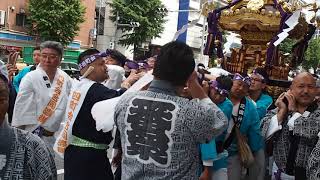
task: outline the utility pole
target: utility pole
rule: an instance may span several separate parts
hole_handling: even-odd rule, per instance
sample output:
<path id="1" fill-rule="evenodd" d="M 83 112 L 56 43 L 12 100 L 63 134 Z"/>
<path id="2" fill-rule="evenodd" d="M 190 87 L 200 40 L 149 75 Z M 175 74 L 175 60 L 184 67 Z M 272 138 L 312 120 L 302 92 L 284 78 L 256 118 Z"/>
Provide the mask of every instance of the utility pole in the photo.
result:
<path id="1" fill-rule="evenodd" d="M 204 43 L 205 39 L 204 39 L 206 34 L 205 29 L 206 31 L 206 17 L 203 16 L 203 21 L 202 28 L 201 39 L 200 54 L 200 59 L 203 63 L 204 57 L 203 53 L 204 51 Z M 199 10 L 168 10 L 168 12 L 197 12 L 201 13 L 201 12 L 200 8 Z"/>

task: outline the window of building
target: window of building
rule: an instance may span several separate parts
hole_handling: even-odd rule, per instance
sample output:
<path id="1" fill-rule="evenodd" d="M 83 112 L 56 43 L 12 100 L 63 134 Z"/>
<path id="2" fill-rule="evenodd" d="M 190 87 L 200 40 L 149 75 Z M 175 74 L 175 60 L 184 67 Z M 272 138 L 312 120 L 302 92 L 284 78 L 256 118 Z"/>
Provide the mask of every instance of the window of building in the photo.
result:
<path id="1" fill-rule="evenodd" d="M 105 7 L 96 7 L 96 14 L 95 18 L 96 22 L 97 35 L 102 35 L 104 34 L 104 30 L 105 14 Z"/>
<path id="2" fill-rule="evenodd" d="M 26 14 L 22 13 L 18 13 L 20 14 L 16 14 L 16 26 L 20 26 L 24 27 L 26 24 Z"/>

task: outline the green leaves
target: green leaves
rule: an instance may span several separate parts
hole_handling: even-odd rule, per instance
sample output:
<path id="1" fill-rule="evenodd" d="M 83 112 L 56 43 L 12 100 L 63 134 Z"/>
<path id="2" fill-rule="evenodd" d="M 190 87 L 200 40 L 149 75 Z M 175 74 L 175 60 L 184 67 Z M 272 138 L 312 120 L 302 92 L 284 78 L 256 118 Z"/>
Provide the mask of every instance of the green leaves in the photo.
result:
<path id="1" fill-rule="evenodd" d="M 85 21 L 84 20 L 85 7 L 81 4 L 81 0 L 29 0 L 28 9 L 28 20 L 34 27 L 30 27 L 32 35 L 38 35 L 41 39 L 46 40 L 52 40 L 60 42 L 64 45 L 67 45 L 74 40 L 73 39 L 77 34 L 80 28 L 80 24 Z"/>
<path id="2" fill-rule="evenodd" d="M 288 53 L 291 54 L 292 52 L 292 46 L 298 41 L 288 38 L 287 38 L 282 42 L 281 42 L 279 46 L 279 50 L 284 54 Z"/>
<path id="3" fill-rule="evenodd" d="M 167 14 L 165 7 L 160 0 L 114 0 L 109 4 L 112 8 L 112 15 L 110 19 L 115 22 L 117 14 L 118 14 L 120 18 L 118 22 L 120 24 L 130 24 L 130 22 L 139 22 L 140 26 L 135 28 L 127 26 L 118 26 L 117 28 L 125 32 L 119 41 L 119 43 L 126 46 L 130 45 L 134 45 L 136 46 L 146 41 L 146 40 L 154 38 L 159 36 L 164 29 L 163 25 L 165 22 L 164 18 Z"/>
<path id="4" fill-rule="evenodd" d="M 312 68 L 316 69 L 319 63 L 320 59 L 320 39 L 311 39 L 308 44 L 308 48 L 307 49 L 304 53 L 304 59 L 301 65 L 302 65 L 303 68 L 307 70 L 311 68 Z M 280 45 L 280 50 L 283 54 L 288 53 L 289 53 L 291 58 L 293 54 L 292 51 L 292 49 L 293 45 L 298 41 L 288 38 L 286 38 Z"/>
<path id="5" fill-rule="evenodd" d="M 307 69 L 314 68 L 315 71 L 319 63 L 320 59 L 320 39 L 311 39 L 309 42 L 307 50 L 305 53 L 305 59 L 302 64 L 303 68 Z"/>

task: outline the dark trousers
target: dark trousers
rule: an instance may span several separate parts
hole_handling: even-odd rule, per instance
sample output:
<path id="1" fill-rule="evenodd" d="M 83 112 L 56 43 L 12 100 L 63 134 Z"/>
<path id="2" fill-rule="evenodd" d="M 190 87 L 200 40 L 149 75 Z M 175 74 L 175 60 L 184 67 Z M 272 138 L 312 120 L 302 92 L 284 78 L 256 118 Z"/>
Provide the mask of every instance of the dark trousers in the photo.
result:
<path id="1" fill-rule="evenodd" d="M 86 148 L 70 145 L 69 145 L 65 151 L 64 160 L 64 171 L 65 169 L 64 178 L 66 180 L 91 180 L 89 179 L 96 180 L 114 180 L 113 175 L 107 154 L 107 150 L 99 150 L 91 148 Z"/>
<path id="2" fill-rule="evenodd" d="M 115 180 L 121 180 L 121 163 L 117 168 L 115 172 L 114 173 Z"/>

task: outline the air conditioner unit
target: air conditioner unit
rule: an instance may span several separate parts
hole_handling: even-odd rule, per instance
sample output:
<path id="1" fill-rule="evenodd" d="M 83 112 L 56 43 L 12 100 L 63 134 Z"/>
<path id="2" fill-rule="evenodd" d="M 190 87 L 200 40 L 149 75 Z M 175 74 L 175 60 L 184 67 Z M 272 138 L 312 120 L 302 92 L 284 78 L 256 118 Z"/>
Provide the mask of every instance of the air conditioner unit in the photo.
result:
<path id="1" fill-rule="evenodd" d="M 2 10 L 0 10 L 0 26 L 4 26 L 5 24 L 5 16 L 6 12 Z"/>

